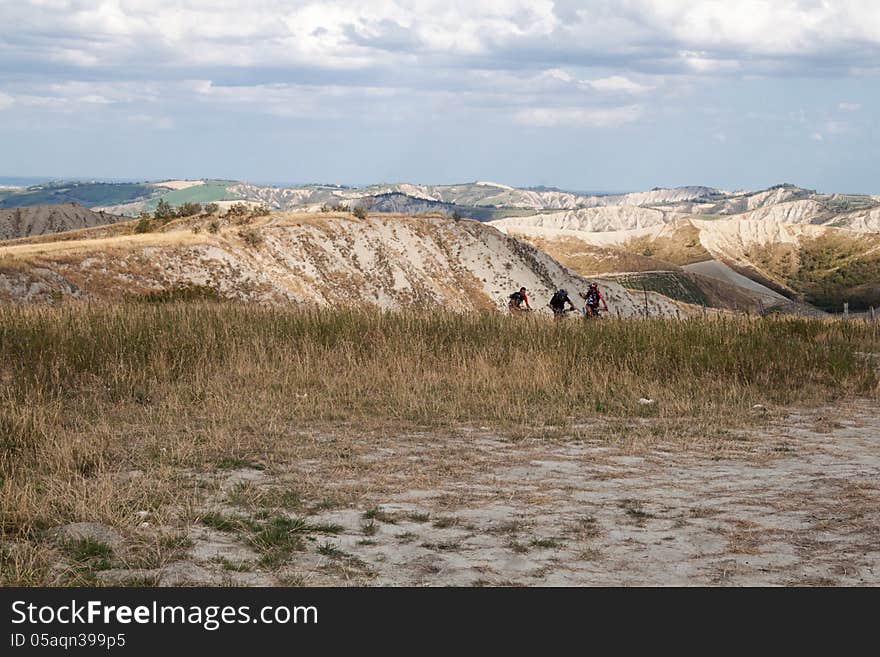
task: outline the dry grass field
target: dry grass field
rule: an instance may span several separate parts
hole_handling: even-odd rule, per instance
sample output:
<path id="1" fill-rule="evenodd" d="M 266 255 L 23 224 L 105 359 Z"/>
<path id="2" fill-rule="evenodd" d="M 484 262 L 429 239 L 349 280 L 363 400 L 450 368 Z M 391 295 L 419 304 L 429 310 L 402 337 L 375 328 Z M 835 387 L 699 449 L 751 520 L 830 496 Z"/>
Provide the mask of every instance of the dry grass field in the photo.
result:
<path id="1" fill-rule="evenodd" d="M 277 308 L 213 303 L 0 306 L 0 581 L 3 585 L 142 584 L 513 584 L 880 583 L 877 561 L 880 430 L 876 415 L 880 335 L 876 323 L 792 319 L 636 320 L 568 321 L 508 318 L 497 314 L 431 314 Z"/>

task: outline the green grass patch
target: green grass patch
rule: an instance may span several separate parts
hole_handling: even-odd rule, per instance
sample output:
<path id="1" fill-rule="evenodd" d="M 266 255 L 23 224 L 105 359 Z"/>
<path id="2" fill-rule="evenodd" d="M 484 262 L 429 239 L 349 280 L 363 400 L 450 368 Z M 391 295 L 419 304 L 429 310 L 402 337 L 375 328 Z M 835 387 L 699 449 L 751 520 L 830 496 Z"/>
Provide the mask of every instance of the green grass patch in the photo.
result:
<path id="1" fill-rule="evenodd" d="M 233 195 L 228 191 L 229 183 L 221 181 L 208 181 L 202 185 L 197 185 L 178 190 L 174 190 L 162 195 L 161 198 L 175 207 L 187 202 L 196 203 L 207 203 L 225 200 L 233 200 L 240 199 L 241 196 Z M 157 198 L 154 203 L 159 203 Z"/>
<path id="2" fill-rule="evenodd" d="M 656 292 L 676 300 L 697 305 L 710 305 L 709 299 L 699 287 L 684 273 L 673 271 L 667 272 L 657 272 L 635 273 L 613 276 L 612 278 L 628 289 L 636 291 L 646 290 Z"/>
<path id="3" fill-rule="evenodd" d="M 93 559 L 110 559 L 113 555 L 113 551 L 112 547 L 102 542 L 91 539 L 83 539 L 71 543 L 68 547 L 69 556 L 78 561 L 87 561 Z"/>
<path id="4" fill-rule="evenodd" d="M 342 558 L 348 555 L 345 552 L 329 542 L 326 542 L 318 546 L 317 551 L 319 554 L 333 558 Z"/>
<path id="5" fill-rule="evenodd" d="M 224 456 L 217 461 L 216 466 L 219 469 L 226 470 L 245 469 L 243 468 L 262 470 L 263 466 L 260 464 L 248 459 L 234 456 Z"/>
<path id="6" fill-rule="evenodd" d="M 397 523 L 397 518 L 392 514 L 383 511 L 379 506 L 375 506 L 364 512 L 363 517 L 366 520 L 384 522 L 384 523 L 393 524 Z"/>

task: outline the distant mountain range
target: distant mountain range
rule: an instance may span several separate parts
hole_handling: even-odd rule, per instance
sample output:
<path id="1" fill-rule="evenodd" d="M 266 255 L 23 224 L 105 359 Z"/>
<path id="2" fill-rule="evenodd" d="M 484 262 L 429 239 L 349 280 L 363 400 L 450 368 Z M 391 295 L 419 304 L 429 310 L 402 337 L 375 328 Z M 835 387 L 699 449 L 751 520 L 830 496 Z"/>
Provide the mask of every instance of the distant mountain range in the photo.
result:
<path id="1" fill-rule="evenodd" d="M 730 191 L 701 186 L 663 188 L 620 194 L 584 194 L 547 187 L 520 188 L 484 181 L 451 185 L 381 184 L 353 187 L 334 185 L 273 186 L 226 180 L 168 180 L 155 182 L 58 182 L 0 187 L 0 239 L 24 237 L 114 223 L 144 213 L 152 213 L 161 200 L 177 207 L 185 203 L 216 203 L 221 213 L 235 203 L 305 213 L 347 212 L 359 207 L 369 212 L 404 216 L 427 215 L 475 219 L 533 244 L 581 276 L 617 276 L 623 285 L 654 290 L 681 301 L 729 308 L 807 306 L 838 310 L 846 300 L 855 310 L 880 305 L 880 196 L 821 193 L 786 183 L 758 191 Z"/>
<path id="2" fill-rule="evenodd" d="M 649 191 L 620 194 L 582 194 L 549 187 L 516 188 L 501 184 L 481 181 L 452 185 L 422 185 L 407 183 L 394 183 L 352 187 L 333 185 L 308 185 L 292 187 L 262 185 L 230 180 L 170 180 L 154 182 L 97 182 L 77 181 L 51 182 L 25 186 L 0 186 L 0 208 L 74 202 L 92 209 L 130 217 L 154 209 L 160 198 L 175 206 L 186 202 L 259 203 L 273 210 L 316 209 L 323 205 L 351 207 L 356 205 L 368 209 L 385 204 L 403 212 L 438 211 L 450 214 L 467 210 L 484 210 L 483 220 L 502 214 L 520 214 L 525 211 L 580 210 L 592 208 L 627 206 L 652 207 L 680 214 L 736 214 L 786 202 L 812 201 L 817 214 L 833 215 L 860 210 L 869 210 L 880 206 L 880 198 L 866 195 L 823 194 L 786 184 L 759 191 L 728 191 L 702 186 L 653 189 Z"/>

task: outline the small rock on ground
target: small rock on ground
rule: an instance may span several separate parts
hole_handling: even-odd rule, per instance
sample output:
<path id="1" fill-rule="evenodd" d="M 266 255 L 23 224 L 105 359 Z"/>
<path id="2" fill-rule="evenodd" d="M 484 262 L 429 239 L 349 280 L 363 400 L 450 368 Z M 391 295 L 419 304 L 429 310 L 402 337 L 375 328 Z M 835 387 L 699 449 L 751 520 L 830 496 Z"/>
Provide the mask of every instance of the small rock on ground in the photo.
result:
<path id="1" fill-rule="evenodd" d="M 162 567 L 158 572 L 159 577 L 158 581 L 158 585 L 162 587 L 181 586 L 192 586 L 215 585 L 220 583 L 217 575 L 206 569 L 191 562 L 185 561 L 179 561 Z"/>
<path id="2" fill-rule="evenodd" d="M 104 524 L 93 522 L 81 522 L 79 523 L 73 523 L 57 527 L 53 531 L 54 537 L 61 540 L 74 541 L 90 540 L 108 545 L 113 548 L 117 548 L 122 545 L 123 541 L 122 535 L 114 529 Z"/>

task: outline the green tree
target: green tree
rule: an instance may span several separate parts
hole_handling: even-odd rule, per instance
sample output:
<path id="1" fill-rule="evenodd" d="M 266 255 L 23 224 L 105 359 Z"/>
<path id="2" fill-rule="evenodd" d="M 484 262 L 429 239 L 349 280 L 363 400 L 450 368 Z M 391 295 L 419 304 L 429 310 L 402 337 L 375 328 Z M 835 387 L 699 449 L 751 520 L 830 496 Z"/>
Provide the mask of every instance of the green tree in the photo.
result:
<path id="1" fill-rule="evenodd" d="M 194 202 L 185 202 L 178 207 L 176 215 L 178 217 L 187 217 L 196 215 L 202 212 L 202 207 L 200 203 Z"/>
<path id="2" fill-rule="evenodd" d="M 163 199 L 160 199 L 154 214 L 154 218 L 158 220 L 168 221 L 176 216 L 176 213 L 172 205 Z"/>

